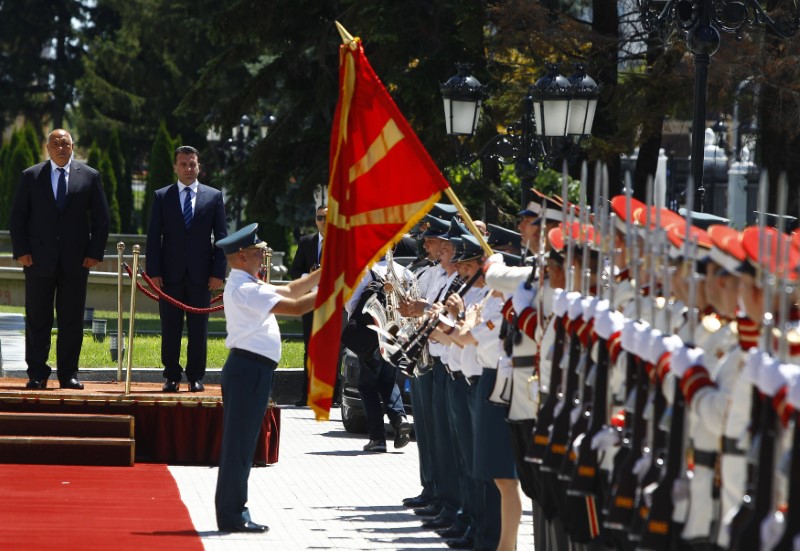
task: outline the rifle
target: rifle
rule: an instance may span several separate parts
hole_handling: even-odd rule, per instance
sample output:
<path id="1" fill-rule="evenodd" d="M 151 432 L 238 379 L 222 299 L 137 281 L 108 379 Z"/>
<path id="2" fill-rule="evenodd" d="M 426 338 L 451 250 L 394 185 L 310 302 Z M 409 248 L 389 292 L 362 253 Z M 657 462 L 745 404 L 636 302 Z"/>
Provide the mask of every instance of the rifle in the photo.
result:
<path id="1" fill-rule="evenodd" d="M 772 549 L 772 551 L 793 551 L 795 548 L 794 540 L 800 533 L 800 416 L 795 414 L 794 430 L 791 454 L 789 481 L 789 491 L 787 511 L 784 516 L 784 531 L 782 537 Z"/>
<path id="2" fill-rule="evenodd" d="M 673 514 L 675 507 L 673 496 L 675 485 L 681 475 L 685 475 L 685 442 L 686 422 L 685 399 L 681 390 L 679 378 L 675 378 L 671 411 L 667 410 L 664 415 L 670 417 L 668 452 L 661 478 L 650 497 L 651 503 L 641 537 L 640 550 L 656 550 L 676 548 L 680 535 L 679 524 L 673 522 Z M 687 186 L 687 202 L 686 227 L 683 251 L 684 258 L 689 264 L 689 303 L 688 326 L 690 339 L 694 338 L 696 324 L 698 318 L 696 304 L 697 281 L 696 272 L 696 238 L 692 238 L 692 212 L 694 199 L 693 182 L 690 176 Z M 686 346 L 694 346 L 688 342 Z"/>
<path id="3" fill-rule="evenodd" d="M 760 401 L 760 419 L 758 425 L 758 432 L 752 436 L 751 453 L 748 459 L 757 458 L 757 464 L 748 464 L 748 489 L 749 503 L 745 501 L 736 515 L 732 529 L 732 550 L 759 549 L 761 537 L 760 528 L 763 520 L 769 512 L 773 497 L 773 473 L 778 419 L 770 396 L 761 396 L 754 386 L 753 399 Z M 759 213 L 760 241 L 765 246 L 759 247 L 760 257 L 759 265 L 763 271 L 764 315 L 762 321 L 762 350 L 770 351 L 772 328 L 776 323 L 770 310 L 772 306 L 772 290 L 775 286 L 777 274 L 769 272 L 771 253 L 776 257 L 776 268 L 785 265 L 784 257 L 789 246 L 788 239 L 784 239 L 785 223 L 784 215 L 787 198 L 787 183 L 784 173 L 779 179 L 778 202 L 778 225 L 774 246 L 766 231 L 764 209 Z M 788 309 L 787 301 L 785 297 L 781 302 L 779 316 L 781 325 L 785 322 Z M 786 348 L 783 337 L 779 344 L 779 353 L 782 359 L 786 359 Z M 785 288 L 785 272 L 781 272 L 781 288 Z M 759 202 L 763 191 L 759 189 Z"/>

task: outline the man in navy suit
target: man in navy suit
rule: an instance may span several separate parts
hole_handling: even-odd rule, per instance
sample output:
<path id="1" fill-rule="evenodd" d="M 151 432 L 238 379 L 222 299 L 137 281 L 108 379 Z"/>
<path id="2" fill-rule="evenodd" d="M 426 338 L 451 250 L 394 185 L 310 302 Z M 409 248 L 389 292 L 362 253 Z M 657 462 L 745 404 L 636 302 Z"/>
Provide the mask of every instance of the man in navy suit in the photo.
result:
<path id="1" fill-rule="evenodd" d="M 319 205 L 316 210 L 315 221 L 318 233 L 300 237 L 290 271 L 291 278 L 296 280 L 317 268 L 321 265 L 322 249 L 326 227 L 326 217 L 328 209 L 326 205 Z M 298 406 L 307 406 L 308 372 L 307 364 L 309 340 L 312 332 L 313 312 L 302 315 L 302 323 L 304 346 L 303 380 L 301 390 L 301 398 L 294 404 Z"/>
<path id="2" fill-rule="evenodd" d="M 222 194 L 219 190 L 199 183 L 197 177 L 199 172 L 198 151 L 190 146 L 180 146 L 174 154 L 174 170 L 178 177 L 178 182 L 157 190 L 154 196 L 147 235 L 146 256 L 147 273 L 164 292 L 180 302 L 194 307 L 205 308 L 210 306 L 211 291 L 222 289 L 226 265 L 225 256 L 212 244 L 228 235 Z M 185 312 L 162 299 L 159 303 L 162 336 L 161 357 L 164 367 L 164 392 L 177 392 L 183 374 L 179 359 Z M 188 339 L 186 373 L 190 392 L 204 391 L 203 379 L 206 367 L 207 355 L 208 315 L 186 312 Z"/>
<path id="3" fill-rule="evenodd" d="M 73 139 L 66 130 L 58 129 L 49 133 L 46 147 L 50 160 L 33 166 L 23 171 L 11 209 L 10 230 L 14 258 L 23 266 L 25 277 L 26 350 L 25 355 L 29 380 L 26 389 L 45 389 L 52 370 L 47 364 L 51 341 L 54 302 L 58 327 L 56 350 L 57 374 L 61 388 L 80 390 L 84 388 L 77 378 L 78 365 L 83 335 L 83 321 L 89 269 L 102 260 L 109 232 L 109 212 L 99 172 L 84 164 L 73 160 Z"/>

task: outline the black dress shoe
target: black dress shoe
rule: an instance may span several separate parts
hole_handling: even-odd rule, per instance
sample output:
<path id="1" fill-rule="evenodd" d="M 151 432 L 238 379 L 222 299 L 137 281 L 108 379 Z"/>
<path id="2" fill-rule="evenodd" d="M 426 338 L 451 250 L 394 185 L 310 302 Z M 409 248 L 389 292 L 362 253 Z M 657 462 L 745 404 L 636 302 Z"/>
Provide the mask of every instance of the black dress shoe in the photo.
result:
<path id="1" fill-rule="evenodd" d="M 363 450 L 369 452 L 387 452 L 386 443 L 383 441 L 375 440 L 371 440 L 364 446 Z"/>
<path id="2" fill-rule="evenodd" d="M 459 527 L 455 525 L 445 529 L 436 530 L 436 533 L 440 536 L 446 539 L 456 539 L 461 538 L 466 534 L 466 530 Z"/>
<path id="3" fill-rule="evenodd" d="M 162 392 L 175 393 L 179 392 L 179 381 L 169 381 L 169 380 L 164 383 L 162 388 Z"/>
<path id="4" fill-rule="evenodd" d="M 26 389 L 35 390 L 45 389 L 47 386 L 47 379 L 35 380 L 37 379 L 30 379 L 26 385 Z"/>
<path id="5" fill-rule="evenodd" d="M 66 381 L 60 382 L 60 388 L 64 389 L 83 390 L 84 386 L 77 378 L 73 377 Z"/>
<path id="6" fill-rule="evenodd" d="M 404 507 L 411 508 L 421 508 L 426 506 L 431 503 L 430 499 L 423 497 L 422 495 L 410 498 L 405 498 L 402 503 Z"/>
<path id="7" fill-rule="evenodd" d="M 399 449 L 405 447 L 410 441 L 411 424 L 407 422 L 405 417 L 401 417 L 400 420 L 395 427 L 394 448 Z"/>
<path id="8" fill-rule="evenodd" d="M 220 527 L 220 532 L 233 532 L 256 533 L 264 533 L 269 531 L 269 527 L 265 525 L 261 525 L 253 522 L 247 522 L 241 525 L 226 527 Z"/>
<path id="9" fill-rule="evenodd" d="M 200 392 L 204 391 L 205 387 L 201 381 L 190 381 L 189 384 L 189 391 L 192 392 Z"/>
<path id="10" fill-rule="evenodd" d="M 440 517 L 439 516 L 423 521 L 421 526 L 426 529 L 432 530 L 449 528 L 453 526 L 453 520 Z"/>
<path id="11" fill-rule="evenodd" d="M 465 536 L 455 540 L 451 540 L 446 542 L 448 546 L 452 549 L 473 549 L 475 545 L 475 541 L 473 537 Z"/>
<path id="12" fill-rule="evenodd" d="M 434 504 L 430 504 L 426 506 L 419 508 L 415 508 L 413 511 L 415 515 L 426 517 L 436 517 L 441 512 L 441 508 Z"/>

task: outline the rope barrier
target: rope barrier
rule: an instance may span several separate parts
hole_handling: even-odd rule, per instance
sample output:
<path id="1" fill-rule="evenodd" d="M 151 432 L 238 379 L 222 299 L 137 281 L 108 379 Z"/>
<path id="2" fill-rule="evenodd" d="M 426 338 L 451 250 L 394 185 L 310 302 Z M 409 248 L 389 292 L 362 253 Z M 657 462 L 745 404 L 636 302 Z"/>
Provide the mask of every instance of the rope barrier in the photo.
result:
<path id="1" fill-rule="evenodd" d="M 219 311 L 225 308 L 223 304 L 213 307 L 203 308 L 193 307 L 182 303 L 164 292 L 159 288 L 145 272 L 139 270 L 139 274 L 153 291 L 149 291 L 137 281 L 136 284 L 138 289 L 151 299 L 158 301 L 162 298 L 172 305 L 184 311 L 194 314 L 207 314 Z M 122 263 L 131 279 L 134 277 L 131 269 L 126 263 Z M 221 299 L 222 295 L 217 296 L 211 302 L 215 302 Z"/>

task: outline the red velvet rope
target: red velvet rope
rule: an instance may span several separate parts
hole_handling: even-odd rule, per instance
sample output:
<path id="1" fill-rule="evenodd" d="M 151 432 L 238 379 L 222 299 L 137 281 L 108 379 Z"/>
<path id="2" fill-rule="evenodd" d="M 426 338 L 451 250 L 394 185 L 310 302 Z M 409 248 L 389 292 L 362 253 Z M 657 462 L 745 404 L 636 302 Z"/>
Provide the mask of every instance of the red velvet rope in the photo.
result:
<path id="1" fill-rule="evenodd" d="M 139 273 L 154 293 L 149 291 L 142 286 L 138 281 L 136 282 L 137 288 L 150 298 L 157 301 L 163 298 L 170 304 L 186 312 L 194 314 L 207 314 L 219 311 L 224 308 L 223 303 L 217 306 L 205 308 L 200 308 L 194 307 L 184 304 L 163 292 L 152 280 L 146 273 L 140 270 Z M 132 271 L 128 265 L 124 263 L 123 265 L 130 277 L 133 277 Z M 220 295 L 211 302 L 215 302 L 223 296 Z"/>

